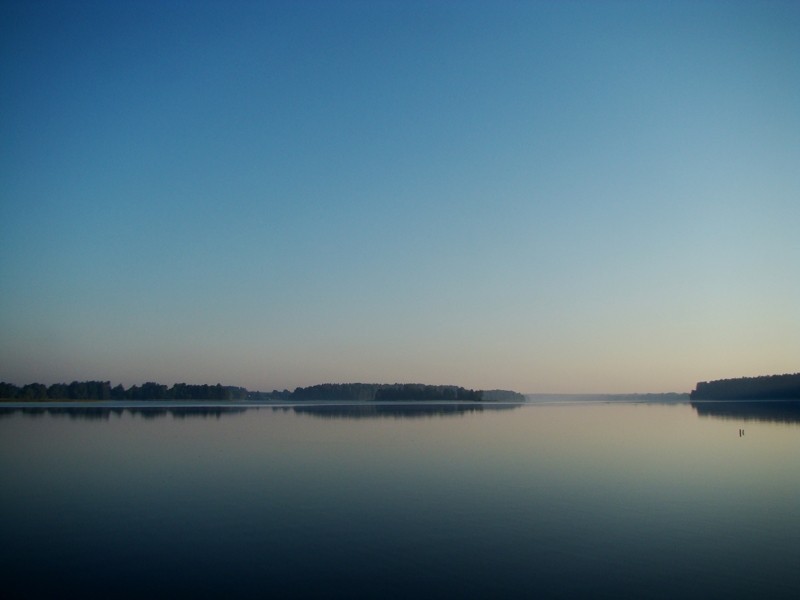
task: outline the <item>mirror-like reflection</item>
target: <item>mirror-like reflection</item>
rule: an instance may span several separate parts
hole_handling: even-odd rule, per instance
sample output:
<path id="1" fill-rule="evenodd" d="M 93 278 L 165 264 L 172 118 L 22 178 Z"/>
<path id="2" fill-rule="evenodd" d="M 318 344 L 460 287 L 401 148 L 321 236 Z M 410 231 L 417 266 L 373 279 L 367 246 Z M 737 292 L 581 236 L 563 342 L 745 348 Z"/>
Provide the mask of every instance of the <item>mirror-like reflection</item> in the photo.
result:
<path id="1" fill-rule="evenodd" d="M 692 401 L 691 405 L 699 417 L 709 417 L 728 420 L 776 422 L 781 423 L 800 423 L 800 400 L 794 401 L 756 401 L 752 402 L 740 401 Z"/>
<path id="2" fill-rule="evenodd" d="M 688 403 L 593 402 L 513 405 L 267 405 L 260 407 L 87 407 L 6 410 L 0 425 L 0 572 L 6 598 L 57 598 L 67 590 L 76 597 L 173 598 L 177 596 L 315 598 L 595 598 L 796 598 L 800 593 L 800 504 L 800 470 L 788 457 L 800 456 L 800 429 L 795 422 L 755 421 L 744 427 L 725 418 L 706 418 Z"/>
<path id="3" fill-rule="evenodd" d="M 229 416 L 240 415 L 246 411 L 262 409 L 330 419 L 377 419 L 381 418 L 410 419 L 442 417 L 450 417 L 486 411 L 509 410 L 521 407 L 521 403 L 460 403 L 411 402 L 407 403 L 322 403 L 271 405 L 227 406 L 183 406 L 178 403 L 172 404 L 159 403 L 151 407 L 143 406 L 72 406 L 24 406 L 0 407 L 0 418 L 7 418 L 16 415 L 32 418 L 47 416 L 67 418 L 77 420 L 90 420 L 105 421 L 113 417 L 120 418 L 126 415 L 149 420 L 169 417 L 178 419 L 199 418 L 209 418 L 218 419 Z"/>
<path id="4" fill-rule="evenodd" d="M 58 404 L 54 406 L 30 405 L 0 405 L 0 419 L 20 415 L 27 418 L 58 417 L 76 420 L 103 421 L 128 415 L 146 420 L 154 420 L 163 418 L 186 419 L 196 418 L 213 419 L 241 415 L 247 411 L 261 409 L 329 419 L 412 419 L 459 416 L 490 411 L 505 411 L 517 409 L 527 403 L 443 403 L 433 402 L 385 403 L 329 403 L 226 405 L 215 404 L 206 406 L 186 405 L 179 402 L 158 402 L 149 406 L 144 402 L 133 405 L 126 404 L 90 406 Z M 800 400 L 782 400 L 778 401 L 693 401 L 688 403 L 698 417 L 746 421 L 759 421 L 794 424 L 800 423 Z M 643 400 L 638 397 L 607 398 L 593 396 L 587 401 L 584 396 L 544 396 L 535 400 L 532 404 L 574 404 L 625 403 L 649 405 L 686 403 L 673 400 Z"/>
<path id="5" fill-rule="evenodd" d="M 225 416 L 244 413 L 249 408 L 233 407 L 165 407 L 161 406 L 148 408 L 122 406 L 118 407 L 105 407 L 25 407 L 8 408 L 0 407 L 0 418 L 10 417 L 16 414 L 31 418 L 47 416 L 66 418 L 76 420 L 87 420 L 106 421 L 114 417 L 121 417 L 128 415 L 148 420 L 158 419 L 168 417 L 181 419 L 192 418 L 213 418 L 218 419 Z"/>
<path id="6" fill-rule="evenodd" d="M 405 404 L 381 403 L 366 403 L 360 404 L 298 405 L 292 406 L 291 410 L 297 414 L 329 419 L 379 419 L 383 418 L 398 419 L 411 419 L 460 416 L 487 411 L 512 410 L 521 407 L 520 403 L 409 403 Z"/>

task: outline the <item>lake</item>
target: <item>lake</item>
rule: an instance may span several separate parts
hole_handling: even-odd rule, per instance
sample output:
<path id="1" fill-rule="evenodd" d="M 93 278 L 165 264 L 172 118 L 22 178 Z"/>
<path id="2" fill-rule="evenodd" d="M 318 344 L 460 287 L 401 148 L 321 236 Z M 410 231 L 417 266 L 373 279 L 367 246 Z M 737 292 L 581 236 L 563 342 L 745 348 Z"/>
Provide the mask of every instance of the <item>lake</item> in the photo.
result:
<path id="1" fill-rule="evenodd" d="M 575 402 L 543 402 L 530 405 L 392 405 L 214 406 L 137 405 L 126 408 L 76 404 L 36 409 L 0 408 L 0 569 L 5 598 L 92 597 L 456 598 L 524 597 L 529 598 L 800 598 L 800 410 L 796 404 Z"/>

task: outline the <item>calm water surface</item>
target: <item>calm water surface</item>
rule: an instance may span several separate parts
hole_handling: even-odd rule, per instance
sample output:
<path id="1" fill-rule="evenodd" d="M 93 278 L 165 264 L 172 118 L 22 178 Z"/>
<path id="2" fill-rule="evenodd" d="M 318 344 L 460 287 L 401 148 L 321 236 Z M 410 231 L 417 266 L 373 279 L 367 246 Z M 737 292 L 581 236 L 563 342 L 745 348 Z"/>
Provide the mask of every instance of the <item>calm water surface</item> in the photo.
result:
<path id="1" fill-rule="evenodd" d="M 495 597 L 800 598 L 800 411 L 786 404 L 777 410 L 716 404 L 565 403 L 489 409 L 477 406 L 399 407 L 172 408 L 0 410 L 0 572 L 5 597 L 197 597 L 484 598 Z"/>

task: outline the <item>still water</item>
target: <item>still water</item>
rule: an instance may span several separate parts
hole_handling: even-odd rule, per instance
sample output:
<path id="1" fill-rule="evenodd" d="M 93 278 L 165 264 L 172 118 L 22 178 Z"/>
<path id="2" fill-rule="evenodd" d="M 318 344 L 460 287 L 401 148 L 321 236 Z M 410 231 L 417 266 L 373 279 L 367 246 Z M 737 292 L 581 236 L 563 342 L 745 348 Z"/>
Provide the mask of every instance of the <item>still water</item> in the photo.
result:
<path id="1" fill-rule="evenodd" d="M 88 408 L 0 409 L 0 574 L 4 597 L 126 597 L 425 598 L 621 598 L 800 598 L 800 410 L 787 404 L 773 410 L 739 404 L 546 403 L 498 408 L 475 406 L 375 406 Z"/>

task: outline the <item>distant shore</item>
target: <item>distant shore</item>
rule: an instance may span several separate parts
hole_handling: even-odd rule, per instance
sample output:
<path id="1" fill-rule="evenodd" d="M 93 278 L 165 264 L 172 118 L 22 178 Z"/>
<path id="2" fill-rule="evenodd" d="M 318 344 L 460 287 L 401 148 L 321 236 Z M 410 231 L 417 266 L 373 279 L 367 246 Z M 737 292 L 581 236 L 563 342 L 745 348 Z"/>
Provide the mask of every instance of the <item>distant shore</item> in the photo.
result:
<path id="1" fill-rule="evenodd" d="M 792 374 L 776 375 L 717 380 L 708 382 L 698 382 L 695 389 L 690 394 L 690 400 L 751 401 L 800 400 L 800 373 Z"/>
<path id="2" fill-rule="evenodd" d="M 288 390 L 267 392 L 251 391 L 239 386 L 175 383 L 170 387 L 152 381 L 127 388 L 121 385 L 112 387 L 110 381 L 74 381 L 70 384 L 59 383 L 48 386 L 38 383 L 32 383 L 19 387 L 10 383 L 0 382 L 0 402 L 68 402 L 115 401 L 264 402 L 327 401 L 372 402 L 402 401 L 407 402 L 525 402 L 525 396 L 511 390 L 475 390 L 453 385 L 434 385 L 414 383 L 377 384 L 367 383 L 322 384 Z"/>

